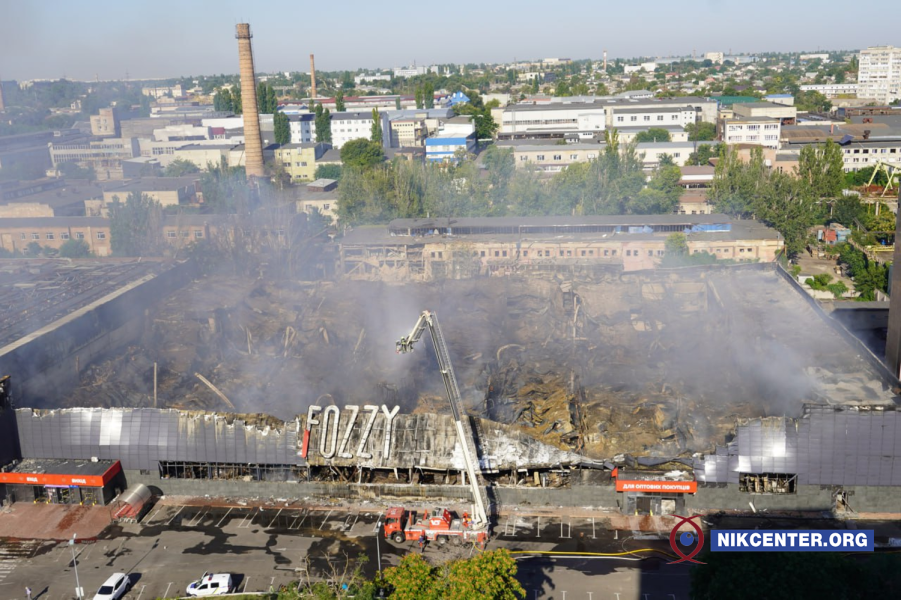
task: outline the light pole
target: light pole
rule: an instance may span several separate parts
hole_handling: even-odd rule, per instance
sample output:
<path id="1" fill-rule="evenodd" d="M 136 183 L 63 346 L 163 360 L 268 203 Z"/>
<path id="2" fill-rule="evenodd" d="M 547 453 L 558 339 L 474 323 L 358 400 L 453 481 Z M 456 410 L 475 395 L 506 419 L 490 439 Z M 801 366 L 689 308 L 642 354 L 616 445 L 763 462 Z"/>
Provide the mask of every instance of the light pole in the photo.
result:
<path id="1" fill-rule="evenodd" d="M 77 562 L 74 548 L 75 546 L 75 541 L 77 534 L 73 534 L 72 540 L 69 540 L 69 545 L 72 551 L 73 561 L 73 566 L 75 574 L 76 584 L 76 596 L 78 600 L 82 600 L 83 596 L 78 577 L 77 566 Z"/>
<path id="2" fill-rule="evenodd" d="M 377 559 L 378 573 L 381 574 L 380 544 L 380 540 L 379 540 L 381 533 L 382 522 L 379 520 L 377 524 L 376 531 L 376 539 L 377 555 Z"/>
<path id="3" fill-rule="evenodd" d="M 376 534 L 377 564 L 378 570 L 378 574 L 377 578 L 379 581 L 379 590 L 378 588 L 379 599 L 384 598 L 384 590 L 381 586 L 381 568 L 380 545 L 380 540 L 382 529 L 382 523 L 380 519 L 377 521 Z"/>

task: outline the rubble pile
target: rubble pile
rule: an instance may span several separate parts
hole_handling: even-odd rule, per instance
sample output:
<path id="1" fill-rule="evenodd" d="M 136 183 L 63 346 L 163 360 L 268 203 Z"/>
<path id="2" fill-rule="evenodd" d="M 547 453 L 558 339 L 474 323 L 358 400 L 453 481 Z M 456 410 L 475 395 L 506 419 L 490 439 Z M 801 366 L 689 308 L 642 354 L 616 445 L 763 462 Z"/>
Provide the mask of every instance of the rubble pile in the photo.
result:
<path id="1" fill-rule="evenodd" d="M 600 459 L 623 453 L 676 457 L 710 449 L 734 427 L 736 419 L 773 415 L 799 415 L 803 402 L 892 403 L 894 396 L 877 375 L 775 272 L 711 270 L 606 275 L 592 280 L 554 276 L 460 280 L 429 283 L 253 281 L 236 277 L 207 277 L 172 295 L 148 317 L 142 341 L 82 370 L 81 386 L 56 400 L 58 406 L 153 406 L 154 362 L 157 366 L 157 406 L 196 410 L 270 414 L 284 420 L 305 412 L 309 404 L 400 404 L 403 412 L 445 412 L 444 390 L 428 341 L 411 356 L 396 356 L 393 342 L 409 332 L 423 308 L 436 311 L 447 340 L 469 412 L 512 425 L 541 441 Z"/>

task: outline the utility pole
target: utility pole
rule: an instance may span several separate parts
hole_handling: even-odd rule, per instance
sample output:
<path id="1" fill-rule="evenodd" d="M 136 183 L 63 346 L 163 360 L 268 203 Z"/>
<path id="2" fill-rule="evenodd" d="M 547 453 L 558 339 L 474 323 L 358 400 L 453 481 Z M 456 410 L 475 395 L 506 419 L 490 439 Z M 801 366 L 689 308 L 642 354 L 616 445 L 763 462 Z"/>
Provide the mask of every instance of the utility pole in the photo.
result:
<path id="1" fill-rule="evenodd" d="M 68 542 L 72 552 L 73 562 L 73 566 L 75 574 L 76 584 L 76 598 L 79 600 L 83 600 L 83 592 L 79 582 L 78 574 L 77 569 L 77 562 L 74 548 L 77 534 L 73 534 L 73 538 Z"/>

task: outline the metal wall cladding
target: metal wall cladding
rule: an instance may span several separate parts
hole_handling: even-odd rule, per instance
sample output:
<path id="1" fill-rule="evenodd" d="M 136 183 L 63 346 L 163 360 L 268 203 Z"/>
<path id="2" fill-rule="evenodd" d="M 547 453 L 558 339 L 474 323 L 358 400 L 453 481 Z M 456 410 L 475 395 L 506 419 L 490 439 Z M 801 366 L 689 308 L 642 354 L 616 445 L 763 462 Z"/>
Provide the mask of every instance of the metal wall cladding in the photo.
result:
<path id="1" fill-rule="evenodd" d="M 798 475 L 798 484 L 806 485 L 901 486 L 901 413 L 891 410 L 860 410 L 822 406 L 807 406 L 801 419 L 763 419 L 739 426 L 735 440 L 724 447 L 717 447 L 716 453 L 695 461 L 695 473 L 698 481 L 710 483 L 738 483 L 739 473 L 790 473 Z"/>
<path id="2" fill-rule="evenodd" d="M 280 429 L 250 425 L 236 418 L 230 425 L 224 416 L 196 414 L 167 409 L 127 409 L 77 408 L 58 410 L 39 414 L 30 409 L 17 409 L 16 416 L 23 458 L 36 458 L 119 459 L 124 469 L 157 470 L 159 461 L 205 462 L 255 464 L 303 464 L 297 453 L 297 421 L 289 421 Z"/>

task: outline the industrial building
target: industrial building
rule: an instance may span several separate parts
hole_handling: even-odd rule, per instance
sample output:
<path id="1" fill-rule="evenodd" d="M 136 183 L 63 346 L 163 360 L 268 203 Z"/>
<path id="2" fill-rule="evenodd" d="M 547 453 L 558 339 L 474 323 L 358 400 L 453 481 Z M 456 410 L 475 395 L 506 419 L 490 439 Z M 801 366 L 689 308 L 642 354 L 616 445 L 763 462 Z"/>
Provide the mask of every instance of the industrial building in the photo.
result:
<path id="1" fill-rule="evenodd" d="M 426 219 L 396 219 L 386 227 L 360 228 L 347 233 L 340 243 L 338 272 L 353 277 L 373 277 L 385 273 L 426 280 L 523 273 L 532 271 L 579 268 L 620 268 L 626 271 L 654 268 L 664 256 L 666 237 L 675 232 L 685 232 L 690 253 L 707 252 L 719 258 L 745 262 L 772 262 L 783 247 L 781 236 L 774 230 L 754 221 L 732 219 L 724 215 L 680 215 Z"/>

